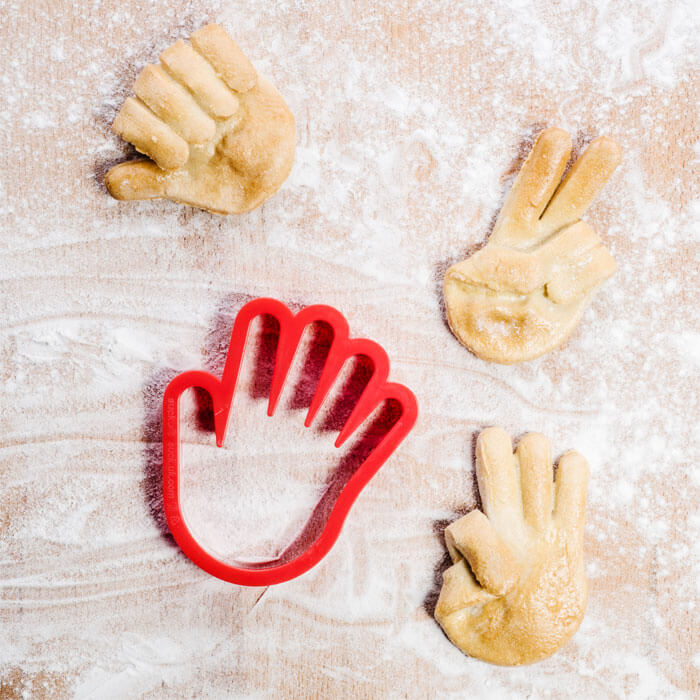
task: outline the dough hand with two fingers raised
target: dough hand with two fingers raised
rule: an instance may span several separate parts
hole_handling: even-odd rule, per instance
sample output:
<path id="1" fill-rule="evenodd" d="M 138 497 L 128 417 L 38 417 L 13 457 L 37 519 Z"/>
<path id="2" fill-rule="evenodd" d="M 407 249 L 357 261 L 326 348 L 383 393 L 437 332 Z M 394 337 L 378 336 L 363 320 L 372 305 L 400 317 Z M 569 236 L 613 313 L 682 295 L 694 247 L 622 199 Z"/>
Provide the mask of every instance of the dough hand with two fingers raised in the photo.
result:
<path id="1" fill-rule="evenodd" d="M 448 322 L 457 339 L 476 355 L 484 360 L 507 364 L 531 360 L 559 346 L 572 332 L 599 285 L 615 272 L 615 262 L 593 229 L 580 218 L 620 162 L 620 149 L 611 138 L 601 137 L 592 142 L 560 182 L 571 153 L 571 139 L 565 131 L 552 127 L 540 133 L 510 192 L 486 246 L 467 259 L 450 267 L 445 276 L 443 288 Z"/>

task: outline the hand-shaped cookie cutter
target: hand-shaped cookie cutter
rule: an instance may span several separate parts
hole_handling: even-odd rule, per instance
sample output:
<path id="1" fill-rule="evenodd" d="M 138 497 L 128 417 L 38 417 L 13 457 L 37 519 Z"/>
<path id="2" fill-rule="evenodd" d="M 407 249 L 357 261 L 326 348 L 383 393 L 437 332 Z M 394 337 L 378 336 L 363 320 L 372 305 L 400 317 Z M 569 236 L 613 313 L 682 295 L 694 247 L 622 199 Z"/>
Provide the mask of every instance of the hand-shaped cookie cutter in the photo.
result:
<path id="1" fill-rule="evenodd" d="M 386 352 L 376 343 L 367 339 L 350 339 L 347 320 L 334 308 L 323 305 L 309 306 L 294 314 L 280 301 L 261 297 L 250 302 L 241 308 L 235 320 L 226 361 L 221 379 L 205 371 L 187 371 L 176 376 L 166 388 L 163 401 L 163 488 L 164 508 L 169 528 L 182 551 L 198 566 L 215 577 L 240 585 L 259 586 L 279 583 L 297 577 L 317 564 L 329 551 L 335 542 L 351 507 L 358 495 L 413 427 L 417 416 L 417 402 L 412 392 L 403 385 L 387 382 L 390 365 Z M 222 447 L 250 324 L 255 318 L 264 315 L 276 318 L 280 329 L 268 406 L 268 416 L 274 414 L 290 367 L 305 328 L 315 322 L 323 322 L 331 328 L 333 335 L 329 351 L 304 423 L 306 427 L 310 426 L 346 360 L 356 356 L 365 356 L 373 363 L 373 373 L 334 443 L 339 448 L 373 411 L 386 400 L 396 400 L 401 406 L 400 416 L 343 487 L 318 538 L 304 551 L 291 561 L 261 567 L 229 564 L 218 559 L 201 547 L 191 533 L 182 515 L 179 490 L 179 399 L 186 389 L 201 388 L 211 397 L 217 446 Z"/>

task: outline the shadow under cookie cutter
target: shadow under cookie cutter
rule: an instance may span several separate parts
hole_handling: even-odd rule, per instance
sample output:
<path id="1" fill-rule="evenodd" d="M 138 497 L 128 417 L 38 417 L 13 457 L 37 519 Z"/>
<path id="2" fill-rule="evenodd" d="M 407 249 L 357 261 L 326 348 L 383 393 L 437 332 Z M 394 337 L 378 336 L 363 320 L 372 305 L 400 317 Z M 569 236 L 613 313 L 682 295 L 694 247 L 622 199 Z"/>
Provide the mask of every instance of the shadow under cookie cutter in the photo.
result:
<path id="1" fill-rule="evenodd" d="M 417 403 L 412 391 L 400 384 L 387 382 L 390 366 L 388 357 L 383 348 L 369 339 L 350 339 L 348 324 L 343 315 L 331 306 L 317 305 L 304 308 L 295 315 L 285 304 L 270 298 L 260 298 L 243 305 L 235 320 L 227 356 L 221 379 L 205 371 L 188 371 L 175 376 L 165 390 L 163 401 L 163 495 L 166 518 L 173 537 L 189 559 L 209 574 L 237 585 L 264 586 L 279 583 L 297 577 L 314 566 L 330 551 L 355 500 L 372 477 L 387 460 L 412 428 L 417 418 Z M 304 423 L 306 427 L 310 426 L 346 361 L 355 356 L 366 356 L 373 364 L 373 372 L 335 441 L 335 447 L 340 447 L 378 406 L 387 400 L 394 400 L 401 405 L 401 415 L 356 470 L 341 490 L 320 535 L 303 551 L 290 561 L 265 565 L 233 565 L 216 558 L 198 543 L 187 526 L 181 510 L 179 487 L 180 448 L 179 431 L 179 399 L 186 390 L 196 388 L 203 390 L 211 397 L 217 447 L 222 446 L 250 326 L 258 316 L 272 316 L 279 322 L 279 335 L 267 413 L 273 416 L 298 346 L 306 327 L 316 322 L 323 322 L 332 329 L 332 341 Z"/>

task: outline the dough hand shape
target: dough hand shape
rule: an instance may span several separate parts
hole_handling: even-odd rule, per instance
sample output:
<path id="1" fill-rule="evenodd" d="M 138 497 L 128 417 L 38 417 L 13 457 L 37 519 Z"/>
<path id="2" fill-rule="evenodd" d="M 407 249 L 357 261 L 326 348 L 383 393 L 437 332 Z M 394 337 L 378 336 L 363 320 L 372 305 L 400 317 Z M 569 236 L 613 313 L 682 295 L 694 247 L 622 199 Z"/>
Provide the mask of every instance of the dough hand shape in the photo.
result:
<path id="1" fill-rule="evenodd" d="M 467 259 L 449 268 L 444 278 L 444 295 L 449 325 L 460 342 L 482 359 L 507 364 L 531 360 L 559 346 L 572 332 L 599 284 L 615 273 L 615 263 L 593 229 L 580 218 L 620 162 L 620 149 L 611 138 L 601 137 L 592 142 L 559 183 L 571 153 L 570 135 L 554 127 L 540 133 L 510 192 L 486 246 Z"/>
<path id="2" fill-rule="evenodd" d="M 522 437 L 514 456 L 509 435 L 500 428 L 490 428 L 479 434 L 476 452 L 476 473 L 484 512 L 472 511 L 446 528 L 445 540 L 454 564 L 443 573 L 443 583 L 434 616 L 453 643 L 467 654 L 495 664 L 516 665 L 531 663 L 549 657 L 568 641 L 578 628 L 584 615 L 587 598 L 582 546 L 588 469 L 585 459 L 576 452 L 568 452 L 561 459 L 553 482 L 549 441 L 544 436 L 533 433 Z"/>
<path id="3" fill-rule="evenodd" d="M 106 174 L 106 186 L 113 197 L 123 200 L 165 198 L 222 214 L 247 212 L 256 207 L 279 189 L 291 170 L 296 144 L 294 119 L 284 100 L 270 83 L 258 75 L 254 67 L 227 33 L 220 26 L 210 24 L 191 34 L 191 44 L 179 40 L 160 55 L 160 65 L 147 65 L 134 82 L 136 98 L 128 97 L 113 123 L 113 130 L 153 160 L 140 159 L 117 165 Z"/>

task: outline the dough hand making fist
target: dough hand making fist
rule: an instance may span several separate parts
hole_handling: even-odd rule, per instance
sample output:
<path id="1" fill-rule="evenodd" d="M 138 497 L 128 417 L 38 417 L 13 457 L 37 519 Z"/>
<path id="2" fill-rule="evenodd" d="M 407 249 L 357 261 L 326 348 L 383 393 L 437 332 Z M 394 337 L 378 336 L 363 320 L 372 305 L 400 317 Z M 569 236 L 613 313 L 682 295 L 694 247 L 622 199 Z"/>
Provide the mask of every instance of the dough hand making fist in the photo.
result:
<path id="1" fill-rule="evenodd" d="M 221 27 L 211 24 L 200 29 L 191 35 L 191 45 L 180 40 L 161 54 L 160 65 L 147 65 L 133 84 L 136 98 L 128 97 L 113 123 L 113 130 L 152 160 L 140 159 L 118 165 L 107 172 L 106 185 L 113 197 L 124 200 L 165 198 L 224 214 L 246 212 L 256 207 L 279 189 L 291 170 L 295 149 L 295 128 L 293 116 L 283 99 L 272 85 L 261 77 L 237 45 Z"/>
<path id="2" fill-rule="evenodd" d="M 560 182 L 571 153 L 570 135 L 560 129 L 552 128 L 542 132 L 518 175 L 486 246 L 467 259 L 449 268 L 443 282 L 448 323 L 458 339 L 475 354 L 485 360 L 507 364 L 531 360 L 559 346 L 572 332 L 599 284 L 615 272 L 615 263 L 593 229 L 580 218 L 620 162 L 620 150 L 613 140 L 603 137 L 593 141 Z"/>
<path id="3" fill-rule="evenodd" d="M 522 438 L 514 455 L 509 434 L 499 428 L 490 428 L 479 434 L 476 452 L 476 473 L 484 512 L 475 510 L 450 525 L 444 533 L 453 565 L 443 573 L 443 583 L 434 616 L 453 643 L 467 654 L 495 664 L 516 665 L 531 663 L 550 656 L 572 636 L 581 623 L 587 600 L 587 590 L 582 549 L 588 469 L 585 459 L 577 452 L 568 452 L 561 458 L 554 481 L 549 443 L 543 435 L 532 433 Z"/>

